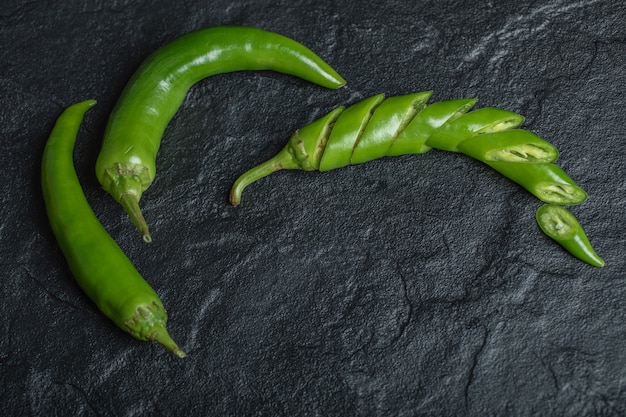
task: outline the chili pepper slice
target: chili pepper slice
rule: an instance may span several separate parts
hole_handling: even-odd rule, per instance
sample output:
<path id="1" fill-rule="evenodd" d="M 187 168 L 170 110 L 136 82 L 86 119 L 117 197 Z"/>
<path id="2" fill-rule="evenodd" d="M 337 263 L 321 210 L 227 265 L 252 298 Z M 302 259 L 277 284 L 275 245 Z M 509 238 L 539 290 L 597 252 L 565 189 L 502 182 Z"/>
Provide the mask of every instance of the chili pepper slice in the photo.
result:
<path id="1" fill-rule="evenodd" d="M 387 152 L 387 156 L 396 156 L 408 154 L 421 154 L 433 149 L 425 143 L 436 130 L 446 123 L 455 120 L 463 115 L 468 111 L 476 104 L 477 99 L 460 99 L 441 101 L 428 105 L 413 118 L 408 125 L 397 137 L 391 145 Z"/>
<path id="2" fill-rule="evenodd" d="M 458 152 L 457 146 L 461 143 L 478 134 L 493 132 L 516 128 L 524 122 L 524 117 L 515 113 L 506 110 L 495 108 L 481 108 L 465 114 L 458 118 L 443 125 L 432 134 L 426 143 L 430 147 L 442 150 Z"/>
<path id="3" fill-rule="evenodd" d="M 534 134 L 526 130 L 515 129 L 491 133 L 486 133 L 474 136 L 469 140 L 459 143 L 457 147 L 459 151 L 471 157 L 480 161 L 527 162 L 537 163 L 542 162 L 547 163 L 554 162 L 558 157 L 558 150 L 551 144 Z"/>
<path id="4" fill-rule="evenodd" d="M 561 205 L 573 205 L 583 203 L 587 198 L 587 194 L 564 171 L 561 167 L 550 163 L 515 163 L 499 161 L 486 161 L 485 163 L 506 177 L 517 183 L 530 192 L 543 202 Z"/>
<path id="5" fill-rule="evenodd" d="M 423 109 L 432 92 L 421 92 L 406 95 L 391 97 L 383 101 L 375 110 L 368 122 L 361 136 L 355 144 L 351 158 L 351 164 L 357 164 L 364 163 L 385 156 L 387 151 L 400 132 L 402 132 L 412 120 L 419 111 Z"/>
<path id="6" fill-rule="evenodd" d="M 583 261 L 593 266 L 600 267 L 604 266 L 605 262 L 596 252 L 589 241 L 583 228 L 571 212 L 561 206 L 555 205 L 543 205 L 537 210 L 536 217 L 537 222 L 543 232 L 548 236 L 553 239 L 574 256 Z"/>

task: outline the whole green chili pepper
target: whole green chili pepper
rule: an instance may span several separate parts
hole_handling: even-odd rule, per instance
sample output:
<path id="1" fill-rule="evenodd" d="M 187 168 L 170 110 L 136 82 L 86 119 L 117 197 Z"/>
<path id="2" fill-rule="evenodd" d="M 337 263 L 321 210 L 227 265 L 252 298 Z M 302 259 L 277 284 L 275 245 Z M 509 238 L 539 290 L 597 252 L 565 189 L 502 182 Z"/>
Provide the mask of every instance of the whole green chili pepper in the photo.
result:
<path id="1" fill-rule="evenodd" d="M 543 232 L 557 242 L 573 255 L 579 259 L 592 265 L 598 267 L 603 267 L 605 264 L 604 260 L 598 255 L 591 245 L 582 227 L 573 215 L 563 207 L 555 205 L 543 205 L 538 210 L 536 214 L 536 219 Z"/>
<path id="2" fill-rule="evenodd" d="M 142 194 L 152 184 L 156 171 L 155 162 L 161 139 L 169 122 L 180 106 L 187 92 L 197 81 L 216 74 L 245 70 L 271 70 L 295 76 L 322 86 L 335 89 L 345 85 L 345 80 L 311 50 L 296 41 L 278 34 L 250 27 L 214 27 L 189 33 L 164 46 L 147 58 L 129 81 L 111 115 L 104 135 L 102 148 L 96 163 L 96 175 L 102 185 L 124 208 L 146 241 L 151 241 L 149 230 L 138 204 Z"/>
<path id="3" fill-rule="evenodd" d="M 428 152 L 431 148 L 449 151 L 462 152 L 485 163 L 525 188 L 545 203 L 568 204 L 579 204 L 588 196 L 562 169 L 552 163 L 558 156 L 556 149 L 546 141 L 527 131 L 516 129 L 523 121 L 523 117 L 512 112 L 495 108 L 484 108 L 469 112 L 476 99 L 449 100 L 426 105 L 431 92 L 423 92 L 385 99 L 382 95 L 370 97 L 345 109 L 337 108 L 324 117 L 295 132 L 284 149 L 269 160 L 245 173 L 237 179 L 231 190 L 230 201 L 235 205 L 240 202 L 242 192 L 247 185 L 277 170 L 286 169 L 318 170 L 324 171 L 352 164 L 362 163 L 379 157 Z"/>
<path id="4" fill-rule="evenodd" d="M 74 168 L 73 151 L 78 131 L 85 112 L 96 104 L 95 100 L 89 100 L 69 106 L 58 119 L 45 146 L 42 159 L 41 175 L 42 189 L 47 212 L 53 232 L 77 282 L 98 308 L 118 326 L 141 341 L 156 341 L 181 358 L 186 355 L 170 337 L 166 329 L 167 314 L 157 294 L 142 277 L 114 240 L 106 231 L 93 212 L 82 190 Z"/>

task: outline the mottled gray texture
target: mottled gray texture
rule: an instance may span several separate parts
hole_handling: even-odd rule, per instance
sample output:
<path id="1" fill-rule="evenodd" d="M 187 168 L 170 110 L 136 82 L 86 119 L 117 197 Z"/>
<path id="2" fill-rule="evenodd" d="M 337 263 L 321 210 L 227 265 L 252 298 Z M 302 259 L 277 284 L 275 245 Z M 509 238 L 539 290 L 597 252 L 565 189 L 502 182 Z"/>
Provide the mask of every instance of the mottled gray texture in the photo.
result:
<path id="1" fill-rule="evenodd" d="M 626 83 L 626 5 L 613 1 L 384 1 L 365 6 L 357 1 L 182 1 L 174 2 L 100 1 L 29 2 L 6 0 L 0 12 L 0 164 L 2 168 L 0 221 L 2 275 L 0 285 L 0 405 L 4 415 L 89 416 L 188 415 L 278 416 L 626 416 L 626 184 L 624 111 Z M 602 270 L 580 263 L 543 235 L 533 221 L 538 200 L 485 166 L 461 155 L 434 151 L 424 155 L 389 158 L 325 173 L 281 172 L 247 188 L 240 208 L 227 205 L 228 191 L 236 176 L 280 150 L 291 132 L 336 107 L 382 92 L 392 95 L 433 89 L 433 100 L 478 96 L 480 106 L 496 106 L 526 115 L 525 127 L 555 144 L 562 154 L 558 162 L 589 194 L 589 201 L 572 209 L 607 264 Z M 93 170 L 106 120 L 124 84 L 143 59 L 156 48 L 190 30 L 224 24 L 257 26 L 295 38 L 316 51 L 348 80 L 348 87 L 332 92 L 283 75 L 256 72 L 215 76 L 195 85 L 169 127 L 159 155 L 157 180 L 141 200 L 155 240 L 146 246 L 117 204 L 99 188 Z M 88 199 L 105 226 L 161 296 L 170 313 L 170 333 L 190 355 L 182 361 L 157 346 L 136 341 L 105 320 L 74 283 L 49 227 L 39 186 L 39 162 L 46 137 L 63 107 L 91 97 L 100 102 L 86 117 L 75 154 L 77 168 Z"/>

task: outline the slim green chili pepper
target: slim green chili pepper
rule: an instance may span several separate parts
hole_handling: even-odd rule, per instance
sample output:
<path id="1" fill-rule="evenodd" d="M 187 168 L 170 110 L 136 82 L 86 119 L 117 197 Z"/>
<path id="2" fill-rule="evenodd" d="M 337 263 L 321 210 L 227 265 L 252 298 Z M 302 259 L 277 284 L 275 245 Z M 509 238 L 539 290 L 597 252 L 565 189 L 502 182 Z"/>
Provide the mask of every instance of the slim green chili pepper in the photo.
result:
<path id="1" fill-rule="evenodd" d="M 512 112 L 495 108 L 484 108 L 469 112 L 476 99 L 451 100 L 425 105 L 431 93 L 423 92 L 384 99 L 382 95 L 373 96 L 345 109 L 339 108 L 330 113 L 331 117 L 324 117 L 296 132 L 282 151 L 269 160 L 245 173 L 237 179 L 231 190 L 230 199 L 232 204 L 239 204 L 244 188 L 253 182 L 280 169 L 329 170 L 352 164 L 362 163 L 383 156 L 392 156 L 413 153 L 418 154 L 426 152 L 432 148 L 449 151 L 462 152 L 487 164 L 526 189 L 544 202 L 562 204 L 579 204 L 588 196 L 562 169 L 552 163 L 559 154 L 554 147 L 542 139 L 526 131 L 516 129 L 525 118 Z"/>
<path id="2" fill-rule="evenodd" d="M 462 153 L 483 162 L 523 187 L 544 202 L 565 205 L 582 203 L 588 196 L 560 167 L 552 163 L 558 158 L 558 152 L 554 146 L 530 132 L 516 128 L 525 120 L 522 116 L 502 109 L 486 108 L 469 111 L 477 101 L 473 99 L 450 100 L 426 105 L 431 93 L 423 92 L 385 99 L 382 94 L 368 98 L 345 109 L 340 107 L 323 117 L 295 132 L 282 150 L 273 157 L 243 174 L 234 182 L 229 198 L 233 205 L 239 204 L 243 190 L 251 183 L 281 169 L 319 170 L 324 171 L 367 161 L 384 156 L 426 153 L 432 148 Z M 576 237 L 575 242 L 580 246 L 583 238 Z M 587 261 L 593 258 L 587 250 Z"/>
<path id="3" fill-rule="evenodd" d="M 604 260 L 598 255 L 591 245 L 582 227 L 573 215 L 569 211 L 562 207 L 555 205 L 543 205 L 538 210 L 536 214 L 536 219 L 543 232 L 557 242 L 573 255 L 579 259 L 592 265 L 598 267 L 603 267 L 605 264 Z"/>
<path id="4" fill-rule="evenodd" d="M 105 315 L 121 328 L 141 341 L 156 341 L 181 358 L 186 355 L 170 337 L 166 329 L 167 314 L 157 294 L 142 277 L 114 240 L 106 231 L 93 212 L 82 190 L 74 168 L 73 151 L 78 131 L 85 112 L 96 104 L 94 99 L 71 105 L 62 113 L 54 127 L 44 149 L 41 171 L 42 190 L 51 227 L 78 284 Z"/>
<path id="5" fill-rule="evenodd" d="M 278 34 L 248 27 L 214 27 L 189 33 L 164 46 L 147 58 L 128 83 L 111 115 L 104 135 L 102 147 L 96 166 L 96 174 L 100 183 L 124 208 L 146 242 L 151 240 L 149 230 L 138 204 L 142 194 L 152 183 L 156 170 L 155 160 L 165 128 L 180 106 L 187 92 L 197 81 L 216 74 L 245 70 L 271 70 L 295 76 L 322 86 L 335 89 L 345 85 L 345 80 L 311 50 L 296 41 Z"/>

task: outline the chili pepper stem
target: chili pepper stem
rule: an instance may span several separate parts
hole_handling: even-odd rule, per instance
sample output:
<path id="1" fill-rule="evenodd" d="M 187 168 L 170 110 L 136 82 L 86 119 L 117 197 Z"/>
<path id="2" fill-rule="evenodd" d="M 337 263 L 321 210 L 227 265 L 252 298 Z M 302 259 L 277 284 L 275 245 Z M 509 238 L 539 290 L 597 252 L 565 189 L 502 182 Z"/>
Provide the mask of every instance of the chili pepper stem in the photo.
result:
<path id="1" fill-rule="evenodd" d="M 136 227 L 142 235 L 143 240 L 147 243 L 151 243 L 152 241 L 151 235 L 149 229 L 141 211 L 136 195 L 129 193 L 125 193 L 120 196 L 120 203 L 129 216 L 131 220 Z"/>
<path id="2" fill-rule="evenodd" d="M 231 189 L 229 200 L 231 204 L 235 206 L 240 203 L 243 190 L 249 185 L 256 181 L 277 171 L 285 169 L 296 169 L 300 166 L 294 159 L 293 155 L 289 152 L 288 147 L 285 147 L 277 154 L 268 160 L 242 174 L 235 182 Z"/>

